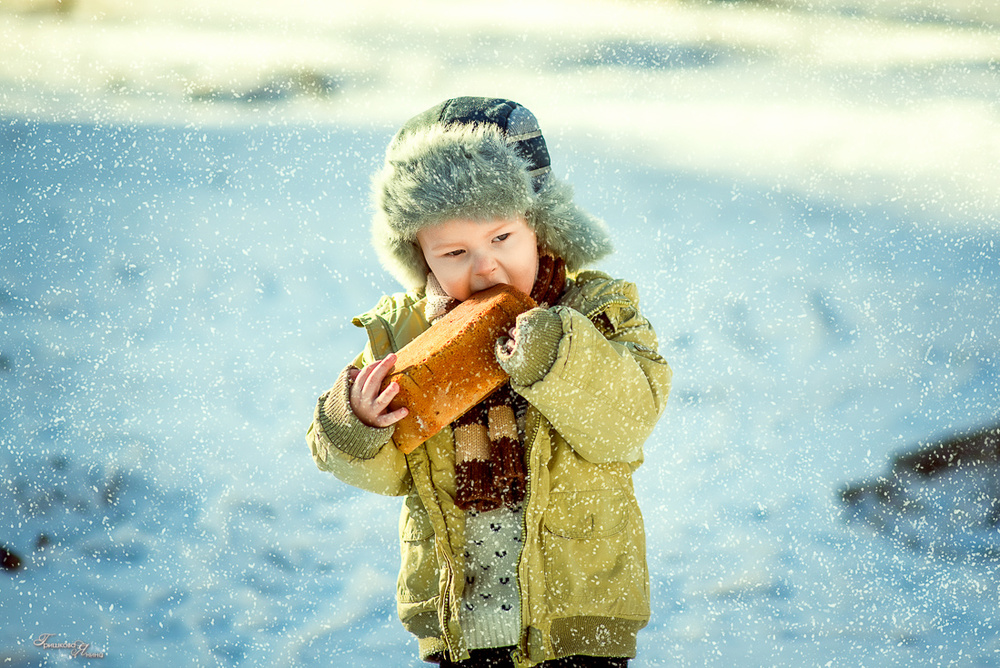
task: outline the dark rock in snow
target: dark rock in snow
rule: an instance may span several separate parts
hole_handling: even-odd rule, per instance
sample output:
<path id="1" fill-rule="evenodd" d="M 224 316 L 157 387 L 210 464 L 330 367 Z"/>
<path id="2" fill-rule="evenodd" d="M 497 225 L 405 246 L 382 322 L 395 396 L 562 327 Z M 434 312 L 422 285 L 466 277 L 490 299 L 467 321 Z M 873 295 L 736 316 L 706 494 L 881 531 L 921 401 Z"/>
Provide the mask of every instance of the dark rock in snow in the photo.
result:
<path id="1" fill-rule="evenodd" d="M 897 456 L 894 465 L 896 469 L 910 470 L 925 476 L 931 476 L 951 468 L 958 468 L 981 464 L 996 465 L 1000 464 L 1000 425 L 965 437 L 961 437 L 924 447 L 912 453 Z"/>
<path id="2" fill-rule="evenodd" d="M 329 97 L 338 92 L 342 83 L 336 78 L 325 73 L 308 70 L 298 71 L 277 73 L 269 78 L 242 90 L 237 89 L 211 88 L 194 91 L 191 95 L 192 100 L 204 102 L 220 102 L 254 104 L 284 102 L 296 97 Z"/>
<path id="3" fill-rule="evenodd" d="M 20 556 L 5 547 L 0 547 L 0 567 L 7 571 L 16 571 L 21 569 L 23 562 Z"/>
<path id="4" fill-rule="evenodd" d="M 864 524 L 903 547 L 944 557 L 1000 559 L 1000 425 L 965 434 L 896 455 L 889 473 L 874 480 L 847 485 L 839 493 L 845 506 L 848 521 Z"/>

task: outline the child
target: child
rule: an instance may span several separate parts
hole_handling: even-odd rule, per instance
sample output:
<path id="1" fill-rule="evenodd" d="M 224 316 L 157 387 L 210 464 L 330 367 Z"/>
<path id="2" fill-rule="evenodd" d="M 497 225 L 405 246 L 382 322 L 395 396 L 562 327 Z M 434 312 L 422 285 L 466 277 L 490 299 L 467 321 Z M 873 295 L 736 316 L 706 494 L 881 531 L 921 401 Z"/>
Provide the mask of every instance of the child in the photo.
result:
<path id="1" fill-rule="evenodd" d="M 418 638 L 420 658 L 447 666 L 624 666 L 636 652 L 636 634 L 650 618 L 644 527 L 632 486 L 632 473 L 643 460 L 642 446 L 664 409 L 672 372 L 657 352 L 656 333 L 639 311 L 635 285 L 583 268 L 612 251 L 605 225 L 575 206 L 570 188 L 552 175 L 546 145 L 533 114 L 510 100 L 466 97 L 446 101 L 408 121 L 390 143 L 383 170 L 374 178 L 373 242 L 383 264 L 409 291 L 384 297 L 373 310 L 353 320 L 368 331 L 368 345 L 319 400 L 307 438 L 316 464 L 349 484 L 380 494 L 405 496 L 399 525 L 402 557 L 396 597 L 399 619 Z M 539 306 L 524 313 L 494 351 L 510 382 L 408 455 L 387 444 L 406 409 L 386 410 L 399 386 L 381 387 L 399 349 L 468 296 L 502 282 L 535 296 Z"/>

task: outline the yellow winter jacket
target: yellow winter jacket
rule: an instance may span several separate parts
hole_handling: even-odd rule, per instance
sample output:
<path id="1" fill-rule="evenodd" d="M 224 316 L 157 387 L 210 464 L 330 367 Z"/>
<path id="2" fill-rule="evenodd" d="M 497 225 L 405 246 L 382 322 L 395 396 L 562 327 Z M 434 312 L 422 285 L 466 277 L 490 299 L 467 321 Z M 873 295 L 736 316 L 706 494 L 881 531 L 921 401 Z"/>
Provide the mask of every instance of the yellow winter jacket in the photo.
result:
<path id="1" fill-rule="evenodd" d="M 636 286 L 598 272 L 582 272 L 569 282 L 563 297 L 555 307 L 563 328 L 555 362 L 542 379 L 527 386 L 511 384 L 529 403 L 524 444 L 529 484 L 524 505 L 523 547 L 518 564 L 518 584 L 521 598 L 522 638 L 513 658 L 525 666 L 568 655 L 635 657 L 636 633 L 649 621 L 650 611 L 643 520 L 633 491 L 632 472 L 643 462 L 643 445 L 665 407 L 672 371 L 657 351 L 656 334 L 639 311 Z M 387 443 L 393 430 L 366 427 L 350 413 L 345 370 L 336 386 L 321 397 L 307 436 L 316 465 L 351 485 L 380 494 L 405 496 L 399 523 L 401 562 L 396 598 L 400 620 L 419 640 L 420 655 L 424 659 L 447 652 L 452 661 L 468 657 L 459 622 L 464 579 L 465 512 L 455 506 L 455 459 L 451 428 L 447 428 L 406 456 Z M 421 290 L 384 297 L 375 308 L 353 321 L 368 330 L 369 344 L 353 365 L 358 368 L 397 350 L 428 327 Z"/>

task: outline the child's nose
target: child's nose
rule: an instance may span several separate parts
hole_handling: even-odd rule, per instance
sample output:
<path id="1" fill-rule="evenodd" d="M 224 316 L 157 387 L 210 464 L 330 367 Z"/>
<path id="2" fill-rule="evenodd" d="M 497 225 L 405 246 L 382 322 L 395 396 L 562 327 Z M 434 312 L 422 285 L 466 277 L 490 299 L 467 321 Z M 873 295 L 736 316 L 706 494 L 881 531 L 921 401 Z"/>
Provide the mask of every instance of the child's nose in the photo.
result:
<path id="1" fill-rule="evenodd" d="M 474 273 L 481 275 L 487 275 L 493 272 L 496 268 L 498 266 L 495 258 L 490 253 L 480 253 L 476 255 L 474 265 Z"/>

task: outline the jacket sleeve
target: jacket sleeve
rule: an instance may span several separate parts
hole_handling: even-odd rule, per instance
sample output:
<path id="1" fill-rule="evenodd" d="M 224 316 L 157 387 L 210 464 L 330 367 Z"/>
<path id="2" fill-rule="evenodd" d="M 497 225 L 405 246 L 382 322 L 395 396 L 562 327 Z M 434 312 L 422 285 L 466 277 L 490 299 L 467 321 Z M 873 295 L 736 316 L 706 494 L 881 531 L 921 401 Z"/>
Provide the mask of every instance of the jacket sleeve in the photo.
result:
<path id="1" fill-rule="evenodd" d="M 360 368 L 374 360 L 369 347 L 350 365 L 343 370 L 334 386 L 320 397 L 315 408 L 313 420 L 308 429 L 306 438 L 316 465 L 322 470 L 331 472 L 343 482 L 367 491 L 385 495 L 404 495 L 409 491 L 411 480 L 404 455 L 388 443 L 395 427 L 381 428 L 370 427 L 359 420 L 351 410 L 349 400 L 350 386 L 349 371 L 353 368 Z"/>
<path id="2" fill-rule="evenodd" d="M 669 365 L 657 352 L 657 340 L 651 324 L 638 312 L 638 294 L 633 283 L 616 282 L 617 294 L 610 295 L 587 316 L 567 305 L 557 305 L 550 310 L 558 317 L 562 332 L 551 367 L 537 380 L 529 384 L 519 384 L 512 378 L 512 386 L 544 415 L 556 430 L 581 457 L 594 463 L 641 461 L 643 444 L 651 433 L 665 407 L 672 375 Z"/>

